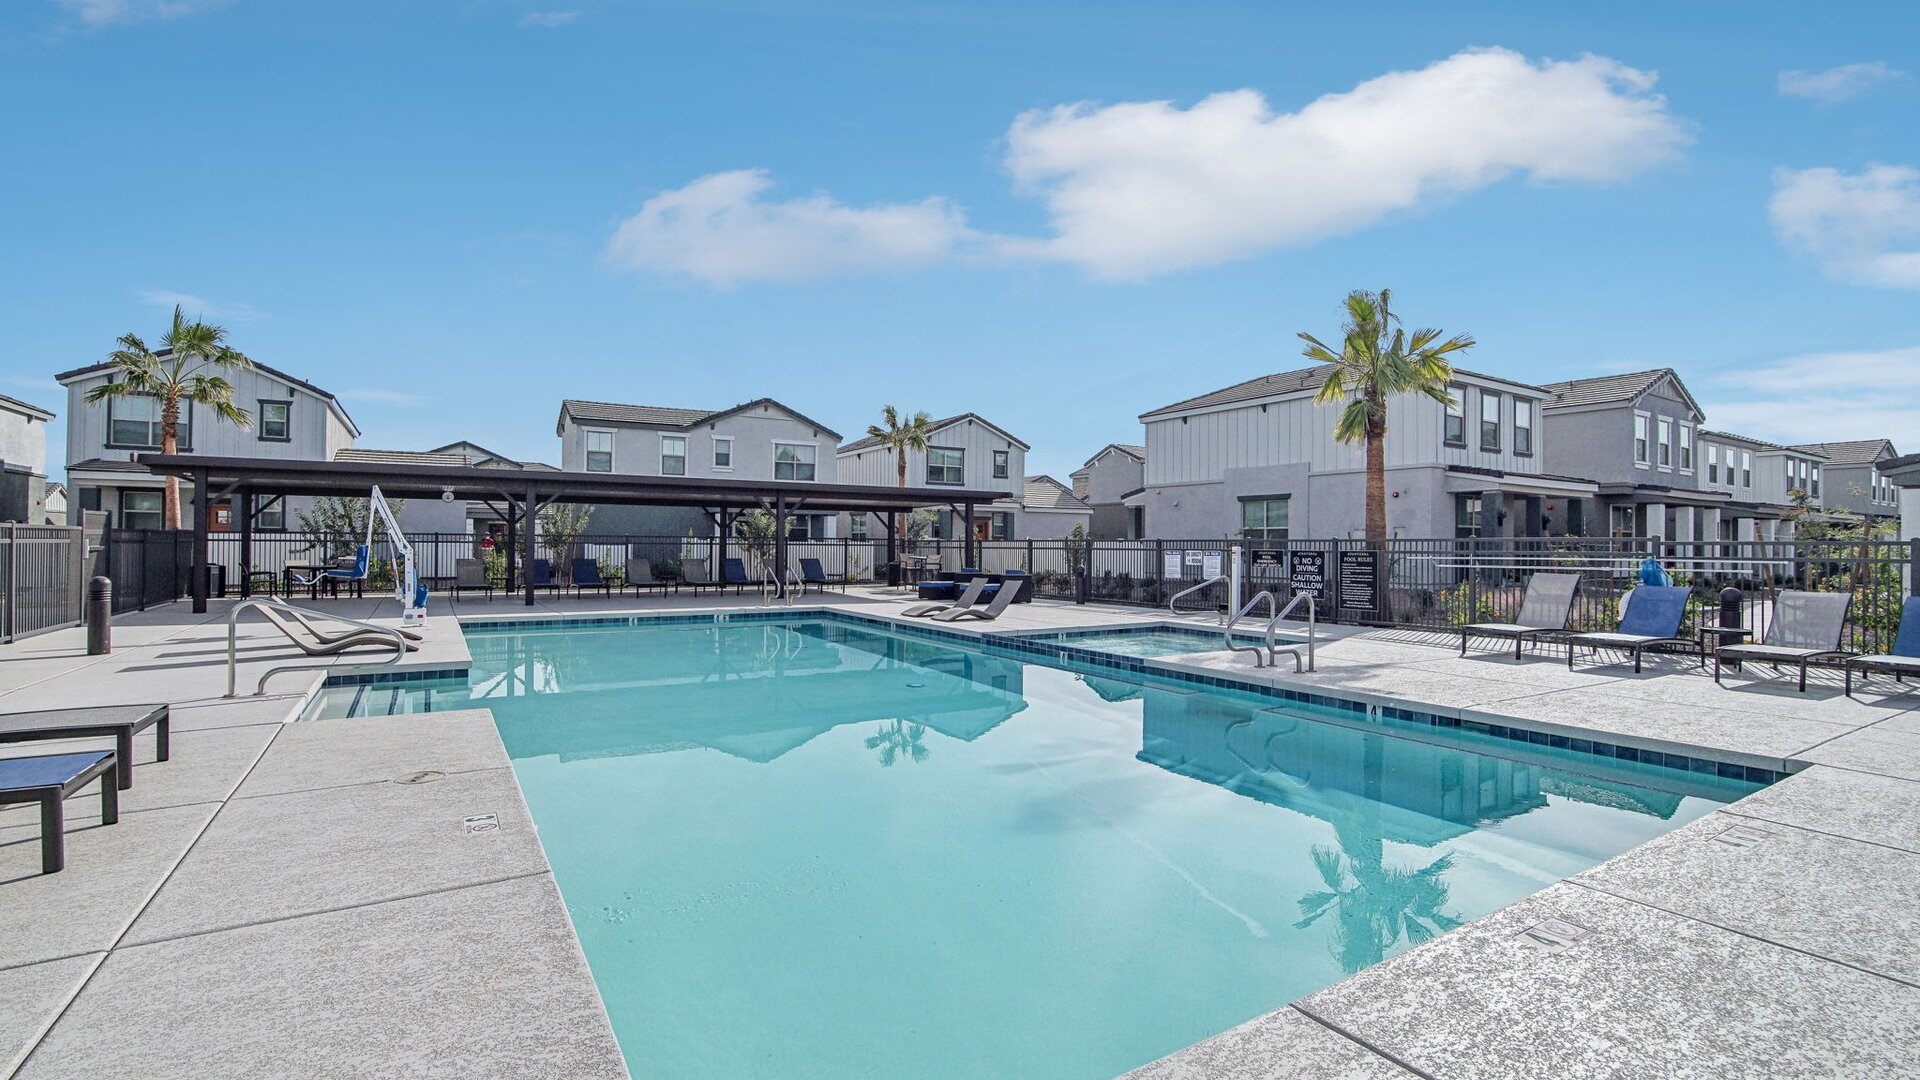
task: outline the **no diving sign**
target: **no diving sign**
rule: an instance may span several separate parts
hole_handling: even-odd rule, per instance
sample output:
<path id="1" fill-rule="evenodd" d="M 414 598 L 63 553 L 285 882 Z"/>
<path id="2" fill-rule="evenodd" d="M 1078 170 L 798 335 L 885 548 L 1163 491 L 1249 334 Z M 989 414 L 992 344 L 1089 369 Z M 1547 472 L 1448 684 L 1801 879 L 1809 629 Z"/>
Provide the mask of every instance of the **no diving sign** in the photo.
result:
<path id="1" fill-rule="evenodd" d="M 468 816 L 463 819 L 463 828 L 465 835 L 473 835 L 498 832 L 499 824 L 496 814 L 492 813 L 485 814 Z"/>

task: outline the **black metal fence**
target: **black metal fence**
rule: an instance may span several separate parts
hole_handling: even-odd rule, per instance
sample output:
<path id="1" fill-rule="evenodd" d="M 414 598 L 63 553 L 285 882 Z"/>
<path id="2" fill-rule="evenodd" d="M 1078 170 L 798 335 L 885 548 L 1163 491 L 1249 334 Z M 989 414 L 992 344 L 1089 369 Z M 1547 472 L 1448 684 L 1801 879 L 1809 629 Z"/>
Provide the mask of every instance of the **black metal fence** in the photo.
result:
<path id="1" fill-rule="evenodd" d="M 173 601 L 187 595 L 190 589 L 193 560 L 193 534 L 189 531 L 133 530 L 115 529 L 105 533 L 101 571 L 113 581 L 113 612 L 117 614 Z"/>
<path id="2" fill-rule="evenodd" d="M 0 641 L 12 642 L 28 636 L 77 624 L 80 620 L 84 581 L 86 544 L 84 530 L 77 527 L 0 523 Z"/>

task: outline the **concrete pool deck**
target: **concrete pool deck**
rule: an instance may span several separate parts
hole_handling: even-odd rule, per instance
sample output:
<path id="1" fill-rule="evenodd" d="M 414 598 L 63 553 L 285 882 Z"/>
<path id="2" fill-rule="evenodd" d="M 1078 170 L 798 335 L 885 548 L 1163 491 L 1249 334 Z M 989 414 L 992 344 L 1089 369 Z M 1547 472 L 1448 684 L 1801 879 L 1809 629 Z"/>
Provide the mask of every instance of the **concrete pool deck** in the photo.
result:
<path id="1" fill-rule="evenodd" d="M 123 797 L 121 824 L 102 828 L 89 799 L 70 803 L 68 870 L 40 877 L 32 811 L 0 811 L 0 1030 L 0 1076 L 42 1077 L 113 1071 L 142 1076 L 379 1075 L 618 1077 L 626 1072 L 499 738 L 486 710 L 288 724 L 328 672 L 394 670 L 343 664 L 278 678 L 266 697 L 225 700 L 225 605 L 202 617 L 177 604 L 121 619 L 112 657 L 85 657 L 79 630 L 0 647 L 0 711 L 163 700 L 176 706 L 173 760 L 154 765 L 151 737 L 137 739 L 136 786 Z M 1686 658 L 1654 658 L 1640 677 L 1621 665 L 1568 671 L 1552 654 L 1456 657 L 1444 636 L 1330 627 L 1315 674 L 1254 670 L 1250 657 L 1208 652 L 1164 663 L 1360 700 L 1411 701 L 1434 711 L 1800 770 L 1777 785 L 1277 1011 L 1141 1069 L 1140 1076 L 1468 1076 L 1920 1073 L 1920 695 L 1882 679 L 1858 702 L 1840 697 L 1837 677 L 1818 676 L 1805 696 L 1763 668 L 1718 688 Z M 460 670 L 469 660 L 454 620 L 759 608 L 754 597 L 463 601 L 430 621 L 427 640 L 403 669 Z M 1000 621 L 946 627 L 968 634 L 1167 622 L 1162 612 L 1041 602 L 1013 607 Z M 299 659 L 252 622 L 242 623 L 241 693 L 270 665 Z M 804 601 L 886 617 L 904 603 L 897 596 L 862 589 Z M 1527 931 L 1556 919 L 1577 928 L 1570 944 L 1544 952 Z M 325 606 L 358 617 L 377 610 L 366 600 Z M 49 751 L 54 744 L 0 747 L 0 756 Z M 465 820 L 488 813 L 497 827 L 470 832 Z"/>

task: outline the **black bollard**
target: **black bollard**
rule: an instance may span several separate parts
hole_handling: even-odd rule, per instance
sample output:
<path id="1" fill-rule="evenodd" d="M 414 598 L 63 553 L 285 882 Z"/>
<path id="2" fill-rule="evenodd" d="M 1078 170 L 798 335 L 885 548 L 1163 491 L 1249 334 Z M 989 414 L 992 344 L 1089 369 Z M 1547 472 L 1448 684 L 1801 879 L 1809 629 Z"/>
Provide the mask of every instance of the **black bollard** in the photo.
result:
<path id="1" fill-rule="evenodd" d="M 1742 590 L 1729 586 L 1720 592 L 1719 626 L 1738 628 L 1744 625 L 1743 613 L 1744 597 Z"/>
<path id="2" fill-rule="evenodd" d="M 88 584 L 86 607 L 87 655 L 105 655 L 111 652 L 112 580 L 105 576 L 95 576 Z"/>

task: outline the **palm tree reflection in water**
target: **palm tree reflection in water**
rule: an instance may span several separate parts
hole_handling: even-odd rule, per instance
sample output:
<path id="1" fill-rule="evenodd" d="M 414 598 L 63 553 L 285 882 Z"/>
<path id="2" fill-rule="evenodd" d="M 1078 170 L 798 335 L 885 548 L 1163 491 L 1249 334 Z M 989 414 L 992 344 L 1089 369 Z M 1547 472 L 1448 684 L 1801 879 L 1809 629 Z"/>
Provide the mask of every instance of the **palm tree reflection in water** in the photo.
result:
<path id="1" fill-rule="evenodd" d="M 865 745 L 869 750 L 877 749 L 880 763 L 883 767 L 889 767 L 903 756 L 914 763 L 920 763 L 928 757 L 929 751 L 924 742 L 925 725 L 896 719 L 883 722 L 872 736 L 865 739 Z"/>

